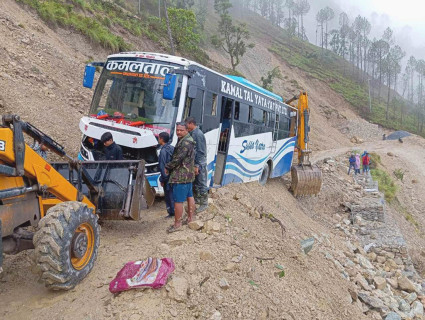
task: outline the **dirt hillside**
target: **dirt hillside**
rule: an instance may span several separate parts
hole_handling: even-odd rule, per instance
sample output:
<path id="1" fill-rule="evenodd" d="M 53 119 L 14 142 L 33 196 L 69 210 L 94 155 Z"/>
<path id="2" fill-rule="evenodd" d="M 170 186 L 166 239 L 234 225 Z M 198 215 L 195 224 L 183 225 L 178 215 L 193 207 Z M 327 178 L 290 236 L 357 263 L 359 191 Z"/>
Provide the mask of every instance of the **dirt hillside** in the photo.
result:
<path id="1" fill-rule="evenodd" d="M 275 91 L 289 98 L 300 90 L 308 91 L 311 108 L 311 146 L 315 153 L 315 161 L 325 169 L 322 193 L 317 197 L 296 199 L 287 191 L 288 177 L 269 181 L 265 187 L 260 187 L 257 183 L 227 186 L 214 192 L 209 210 L 198 218 L 203 223 L 217 227 L 215 231 L 205 226 L 202 231 L 185 230 L 169 236 L 164 230 L 171 222 L 165 218 L 165 204 L 160 200 L 148 211 L 140 222 L 107 222 L 102 226 L 101 245 L 95 268 L 83 282 L 70 292 L 50 292 L 39 282 L 31 251 L 5 257 L 4 271 L 0 277 L 0 319 L 143 319 L 148 318 L 163 319 L 381 319 L 395 308 L 371 306 L 371 299 L 379 294 L 373 279 L 384 272 L 388 280 L 399 275 L 396 268 L 387 270 L 364 252 L 358 241 L 355 228 L 350 226 L 349 216 L 341 204 L 363 198 L 363 194 L 352 177 L 346 175 L 346 154 L 354 149 L 374 151 L 381 155 L 383 165 L 391 172 L 401 167 L 406 173 L 403 182 L 399 181 L 398 200 L 417 224 L 396 210 L 389 210 L 389 219 L 398 222 L 418 271 L 423 271 L 420 260 L 425 254 L 424 230 L 425 226 L 424 209 L 425 175 L 423 163 L 425 156 L 424 140 L 417 137 L 406 138 L 404 143 L 379 140 L 384 130 L 359 118 L 345 101 L 325 84 L 309 78 L 308 74 L 290 67 L 266 49 L 271 40 L 266 28 L 258 27 L 255 48 L 247 53 L 239 69 L 254 82 L 278 64 L 285 78 L 275 83 Z M 3 0 L 0 4 L 0 113 L 16 113 L 55 138 L 75 156 L 80 142 L 79 120 L 88 110 L 92 91 L 81 86 L 84 64 L 88 59 L 103 60 L 109 53 L 69 30 L 49 27 L 28 9 L 11 0 Z M 173 257 L 176 269 L 168 286 L 159 290 L 131 291 L 115 296 L 108 291 L 108 284 L 126 262 L 150 257 Z M 208 54 L 215 63 L 226 66 L 228 58 L 222 53 L 210 47 Z M 142 51 L 157 51 L 162 49 L 147 40 L 139 39 L 138 46 Z M 315 238 L 313 250 L 307 254 L 302 252 L 300 241 Z M 286 229 L 282 236 L 281 226 L 261 215 L 271 214 L 282 222 Z M 284 268 L 285 276 L 279 279 L 277 264 Z M 403 295 L 398 287 L 389 292 L 394 296 Z M 363 259 L 369 259 L 374 265 L 370 269 Z M 420 301 L 422 291 L 418 290 L 415 300 Z M 258 63 L 260 56 L 265 65 Z"/>

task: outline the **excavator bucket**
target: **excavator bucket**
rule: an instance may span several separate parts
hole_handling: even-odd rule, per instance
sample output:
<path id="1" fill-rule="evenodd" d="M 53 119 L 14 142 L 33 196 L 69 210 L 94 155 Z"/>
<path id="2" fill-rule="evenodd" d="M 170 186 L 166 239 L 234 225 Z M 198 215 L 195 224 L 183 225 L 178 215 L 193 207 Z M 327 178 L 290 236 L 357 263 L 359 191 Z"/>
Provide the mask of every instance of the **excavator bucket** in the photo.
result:
<path id="1" fill-rule="evenodd" d="M 291 179 L 292 181 L 290 189 L 294 196 L 317 195 L 320 191 L 322 183 L 322 173 L 319 167 L 312 165 L 294 165 L 291 169 Z"/>

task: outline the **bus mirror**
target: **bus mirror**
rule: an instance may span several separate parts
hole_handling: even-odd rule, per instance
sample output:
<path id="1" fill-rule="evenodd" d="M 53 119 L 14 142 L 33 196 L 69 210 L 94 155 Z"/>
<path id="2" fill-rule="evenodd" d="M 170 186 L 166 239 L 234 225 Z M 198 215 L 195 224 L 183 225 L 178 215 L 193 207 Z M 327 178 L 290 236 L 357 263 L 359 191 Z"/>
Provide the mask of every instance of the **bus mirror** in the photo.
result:
<path id="1" fill-rule="evenodd" d="M 176 94 L 177 82 L 177 75 L 175 74 L 166 74 L 164 82 L 163 95 L 163 99 L 168 100 L 174 100 Z"/>
<path id="2" fill-rule="evenodd" d="M 86 65 L 84 74 L 83 85 L 84 87 L 89 88 L 91 89 L 93 86 L 94 78 L 96 69 L 97 68 L 91 65 Z"/>
<path id="3" fill-rule="evenodd" d="M 193 86 L 190 86 L 188 92 L 188 98 L 195 99 L 197 96 L 197 87 Z"/>

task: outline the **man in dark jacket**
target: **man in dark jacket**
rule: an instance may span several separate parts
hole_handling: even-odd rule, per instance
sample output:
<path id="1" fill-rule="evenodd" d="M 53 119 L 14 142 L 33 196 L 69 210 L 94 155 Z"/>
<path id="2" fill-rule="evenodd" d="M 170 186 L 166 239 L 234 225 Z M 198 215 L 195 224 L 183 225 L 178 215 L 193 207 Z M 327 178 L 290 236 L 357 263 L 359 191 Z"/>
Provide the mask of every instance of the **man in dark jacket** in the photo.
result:
<path id="1" fill-rule="evenodd" d="M 161 174 L 159 179 L 162 187 L 163 187 L 164 191 L 166 206 L 168 214 L 168 217 L 174 217 L 175 213 L 174 212 L 174 203 L 172 187 L 169 183 L 169 176 L 165 172 L 165 165 L 171 161 L 174 150 L 174 147 L 170 145 L 169 141 L 170 137 L 167 132 L 161 132 L 158 137 L 158 141 L 161 147 L 158 160 L 160 172 Z"/>
<path id="2" fill-rule="evenodd" d="M 196 177 L 194 183 L 194 187 L 195 203 L 200 204 L 199 208 L 195 211 L 198 213 L 203 211 L 207 209 L 208 205 L 208 185 L 207 158 L 207 151 L 206 140 L 204 135 L 197 125 L 196 120 L 192 117 L 185 119 L 185 121 L 191 136 L 195 142 L 195 171 Z"/>
<path id="3" fill-rule="evenodd" d="M 104 146 L 105 160 L 123 160 L 123 155 L 121 147 L 114 142 L 113 139 L 112 134 L 109 132 L 105 132 L 101 137 L 101 142 L 102 142 Z"/>
<path id="4" fill-rule="evenodd" d="M 192 186 L 195 176 L 194 162 L 195 158 L 194 142 L 188 131 L 185 123 L 181 122 L 176 124 L 176 133 L 179 139 L 175 147 L 172 159 L 165 167 L 165 172 L 166 174 L 170 173 L 169 179 L 169 183 L 173 185 L 173 196 L 175 204 L 175 221 L 174 225 L 168 228 L 168 232 L 179 231 L 182 224 L 183 204 L 187 199 L 188 207 L 188 216 L 187 223 L 191 222 L 193 217 L 195 206 L 193 195 Z"/>

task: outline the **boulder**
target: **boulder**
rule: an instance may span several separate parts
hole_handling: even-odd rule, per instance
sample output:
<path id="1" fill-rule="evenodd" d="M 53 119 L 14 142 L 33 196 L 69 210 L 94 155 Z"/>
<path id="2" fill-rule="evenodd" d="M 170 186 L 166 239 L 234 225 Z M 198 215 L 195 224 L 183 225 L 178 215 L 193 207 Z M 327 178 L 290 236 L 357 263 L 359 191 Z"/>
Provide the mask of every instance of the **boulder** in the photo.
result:
<path id="1" fill-rule="evenodd" d="M 216 310 L 210 318 L 210 320 L 222 320 L 222 316 L 220 312 Z"/>
<path id="2" fill-rule="evenodd" d="M 386 288 L 386 280 L 384 278 L 380 277 L 374 277 L 373 280 L 376 289 L 382 290 Z"/>
<path id="3" fill-rule="evenodd" d="M 373 269 L 373 266 L 368 259 L 363 256 L 362 254 L 358 253 L 356 256 L 361 267 L 368 269 Z"/>
<path id="4" fill-rule="evenodd" d="M 402 318 L 398 314 L 394 312 L 390 312 L 385 318 L 385 320 L 402 320 Z"/>
<path id="5" fill-rule="evenodd" d="M 409 280 L 406 276 L 403 275 L 397 279 L 399 288 L 405 291 L 410 292 L 415 292 L 416 290 L 416 288 L 413 282 Z"/>
<path id="6" fill-rule="evenodd" d="M 204 223 L 202 221 L 198 220 L 194 221 L 191 221 L 188 225 L 188 226 L 191 230 L 195 230 L 196 231 L 202 229 L 204 227 Z"/>
<path id="7" fill-rule="evenodd" d="M 414 292 L 413 292 L 409 294 L 405 299 L 409 304 L 412 304 L 417 298 L 417 294 Z"/>
<path id="8" fill-rule="evenodd" d="M 363 290 L 370 291 L 371 291 L 371 289 L 368 283 L 364 277 L 360 274 L 357 274 L 357 275 L 354 280 L 355 283 L 360 286 Z"/>
<path id="9" fill-rule="evenodd" d="M 424 316 L 424 307 L 422 303 L 418 301 L 414 301 L 411 307 L 411 311 L 415 317 L 421 316 L 420 317 Z"/>
<path id="10" fill-rule="evenodd" d="M 399 307 L 400 311 L 407 313 L 410 312 L 410 306 L 403 298 L 399 303 Z"/>
<path id="11" fill-rule="evenodd" d="M 188 237 L 180 232 L 176 232 L 178 233 L 173 234 L 172 233 L 166 241 L 167 244 L 173 246 L 179 246 L 187 242 L 188 242 Z"/>
<path id="12" fill-rule="evenodd" d="M 380 309 L 384 307 L 384 303 L 379 299 L 375 297 L 369 295 L 363 292 L 357 293 L 360 300 L 369 306 L 376 309 Z"/>
<path id="13" fill-rule="evenodd" d="M 390 286 L 394 289 L 397 289 L 398 287 L 398 280 L 395 278 L 387 278 L 386 280 Z"/>
<path id="14" fill-rule="evenodd" d="M 204 225 L 203 232 L 207 233 L 208 234 L 219 233 L 221 229 L 221 227 L 220 223 L 209 220 Z"/>
<path id="15" fill-rule="evenodd" d="M 173 277 L 173 279 L 167 284 L 168 297 L 178 302 L 184 302 L 187 300 L 188 296 L 189 283 L 188 282 L 185 278 L 181 277 Z"/>

